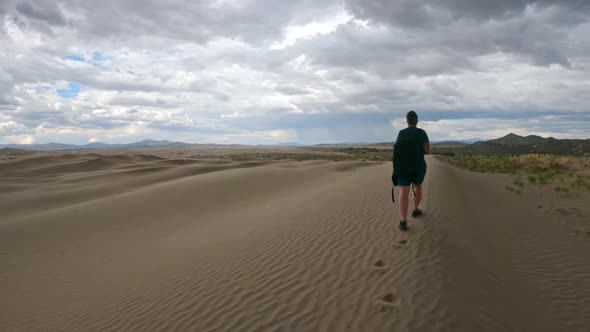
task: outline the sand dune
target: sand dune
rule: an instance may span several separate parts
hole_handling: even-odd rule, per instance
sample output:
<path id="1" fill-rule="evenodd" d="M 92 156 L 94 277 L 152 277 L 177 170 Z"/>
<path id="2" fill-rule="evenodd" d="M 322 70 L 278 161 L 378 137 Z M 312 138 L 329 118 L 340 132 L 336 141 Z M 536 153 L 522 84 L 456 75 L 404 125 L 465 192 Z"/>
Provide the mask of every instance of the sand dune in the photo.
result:
<path id="1" fill-rule="evenodd" d="M 478 174 L 456 169 L 430 157 L 423 218 L 410 221 L 410 232 L 400 233 L 397 228 L 398 210 L 389 197 L 390 164 L 358 162 L 286 162 L 173 159 L 133 155 L 110 156 L 81 154 L 70 156 L 44 156 L 0 162 L 0 331 L 505 331 L 587 331 L 590 326 L 590 237 L 588 216 L 582 207 L 538 205 L 538 197 L 512 194 L 503 187 L 511 181 L 508 176 Z"/>

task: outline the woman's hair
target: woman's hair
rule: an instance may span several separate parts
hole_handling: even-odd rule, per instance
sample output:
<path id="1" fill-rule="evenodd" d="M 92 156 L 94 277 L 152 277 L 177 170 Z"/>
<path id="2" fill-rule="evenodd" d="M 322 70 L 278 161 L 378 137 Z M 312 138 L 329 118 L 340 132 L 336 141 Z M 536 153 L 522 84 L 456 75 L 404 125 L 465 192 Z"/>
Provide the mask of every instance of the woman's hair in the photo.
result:
<path id="1" fill-rule="evenodd" d="M 412 111 L 408 112 L 406 116 L 407 122 L 410 125 L 416 125 L 418 121 L 418 116 L 415 111 L 411 110 Z"/>

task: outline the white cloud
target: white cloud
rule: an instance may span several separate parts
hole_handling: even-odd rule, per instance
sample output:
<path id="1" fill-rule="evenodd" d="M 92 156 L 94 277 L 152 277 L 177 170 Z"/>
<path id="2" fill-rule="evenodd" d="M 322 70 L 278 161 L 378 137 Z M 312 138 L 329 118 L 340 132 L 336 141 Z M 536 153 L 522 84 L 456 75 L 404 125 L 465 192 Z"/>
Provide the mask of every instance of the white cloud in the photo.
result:
<path id="1" fill-rule="evenodd" d="M 0 142 L 20 140 L 31 135 L 35 142 L 61 141 L 79 144 L 95 138 L 101 141 L 127 141 L 147 138 L 210 142 L 253 143 L 295 139 L 308 143 L 323 141 L 384 141 L 390 139 L 390 120 L 402 117 L 410 109 L 419 110 L 433 134 L 450 139 L 486 135 L 490 137 L 514 130 L 563 137 L 586 136 L 590 99 L 590 44 L 585 36 L 590 32 L 589 5 L 573 10 L 568 1 L 551 6 L 504 2 L 493 8 L 474 3 L 456 8 L 455 1 L 435 2 L 421 0 L 410 6 L 406 0 L 368 2 L 360 0 L 332 1 L 207 1 L 196 3 L 174 0 L 138 6 L 136 1 L 78 2 L 63 0 L 58 7 L 53 3 L 7 0 L 0 15 Z M 76 97 L 62 98 L 55 92 L 74 81 L 83 87 Z M 540 121 L 549 115 L 555 117 L 550 121 Z"/>
<path id="2" fill-rule="evenodd" d="M 278 143 L 295 141 L 298 137 L 296 131 L 291 129 L 274 129 L 276 130 L 261 131 L 257 131 L 242 133 L 226 134 L 218 138 L 213 138 L 208 142 L 215 143 L 234 143 L 238 142 L 241 144 L 278 144 Z"/>
<path id="3" fill-rule="evenodd" d="M 238 112 L 234 112 L 229 114 L 224 114 L 220 115 L 220 118 L 224 119 L 227 118 L 232 119 L 236 119 L 242 117 L 242 115 Z"/>
<path id="4" fill-rule="evenodd" d="M 6 122 L 0 122 L 0 136 L 11 136 L 15 134 L 21 133 L 26 131 L 26 127 L 24 125 L 17 123 L 14 121 L 8 121 Z"/>
<path id="5" fill-rule="evenodd" d="M 35 143 L 34 138 L 33 136 L 29 135 L 10 135 L 6 136 L 7 140 L 7 143 L 22 144 L 31 144 Z"/>
<path id="6" fill-rule="evenodd" d="M 342 11 L 324 19 L 324 21 L 318 22 L 312 22 L 302 25 L 288 26 L 284 28 L 284 39 L 279 42 L 274 42 L 270 47 L 271 50 L 279 50 L 294 45 L 299 39 L 309 39 L 318 35 L 322 35 L 334 32 L 338 26 L 351 20 L 352 16 L 345 11 Z"/>

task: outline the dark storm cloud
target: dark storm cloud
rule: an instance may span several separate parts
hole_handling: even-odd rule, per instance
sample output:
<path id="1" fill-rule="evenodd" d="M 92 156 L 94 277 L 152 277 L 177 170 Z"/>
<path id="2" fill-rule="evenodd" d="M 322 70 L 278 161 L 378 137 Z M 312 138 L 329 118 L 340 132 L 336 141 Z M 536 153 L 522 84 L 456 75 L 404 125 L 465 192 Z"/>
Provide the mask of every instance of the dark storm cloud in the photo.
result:
<path id="1" fill-rule="evenodd" d="M 550 7 L 561 7 L 567 9 L 570 13 L 575 13 L 579 11 L 586 11 L 590 9 L 590 3 L 584 0 L 508 0 L 486 1 L 454 0 L 443 0 L 438 2 L 438 6 L 453 12 L 455 17 L 473 17 L 481 19 L 489 19 L 514 15 L 519 15 L 527 6 Z"/>
<path id="2" fill-rule="evenodd" d="M 305 22 L 324 15 L 327 10 L 335 7 L 337 1 L 324 1 L 318 2 L 310 0 L 284 1 L 265 0 L 259 1 L 194 1 L 174 0 L 151 2 L 148 6 L 143 0 L 113 0 L 97 1 L 72 0 L 64 2 L 70 10 L 83 14 L 86 18 L 72 22 L 80 32 L 100 38 L 113 36 L 122 37 L 161 36 L 201 43 L 220 36 L 243 39 L 250 42 L 258 42 L 275 38 L 281 35 L 280 27 Z"/>
<path id="3" fill-rule="evenodd" d="M 39 3 L 34 5 L 28 2 L 24 2 L 16 5 L 17 12 L 27 17 L 46 22 L 51 25 L 66 25 L 66 20 L 63 14 L 59 8 L 54 6 L 49 5 L 45 6 L 39 7 Z M 40 3 L 48 4 L 48 2 L 42 2 Z"/>
<path id="4" fill-rule="evenodd" d="M 414 36 L 402 35 L 394 31 L 386 30 L 371 33 L 364 28 L 354 24 L 341 25 L 337 32 L 329 35 L 301 42 L 293 47 L 292 54 L 303 53 L 310 55 L 314 64 L 330 67 L 350 68 L 368 71 L 376 75 L 387 77 L 397 77 L 409 75 L 427 76 L 464 69 L 472 66 L 471 60 L 464 51 L 456 46 L 459 42 L 455 43 L 455 47 L 451 46 L 450 40 L 443 40 L 442 37 L 431 34 L 418 34 Z"/>
<path id="5" fill-rule="evenodd" d="M 14 80 L 13 76 L 0 68 L 0 105 L 14 105 L 14 98 L 12 94 L 13 90 Z M 0 56 L 0 63 L 6 63 L 7 58 Z"/>
<path id="6" fill-rule="evenodd" d="M 310 92 L 309 91 L 297 87 L 289 86 L 278 86 L 278 87 L 274 89 L 276 90 L 287 95 L 302 95 L 307 94 Z"/>
<path id="7" fill-rule="evenodd" d="M 22 30 L 26 29 L 26 23 L 17 16 L 13 16 L 12 18 L 12 22 L 18 27 Z"/>
<path id="8" fill-rule="evenodd" d="M 590 3 L 584 0 L 508 0 L 486 1 L 458 0 L 441 0 L 437 1 L 425 0 L 345 0 L 347 7 L 357 17 L 380 23 L 386 23 L 416 27 L 434 26 L 450 22 L 450 20 L 463 19 L 489 20 L 494 19 L 503 20 L 513 16 L 520 16 L 529 7 L 545 8 L 554 7 L 566 9 L 562 14 L 573 16 L 581 12 L 587 12 L 590 8 Z"/>
<path id="9" fill-rule="evenodd" d="M 381 0 L 373 1 L 349 0 L 345 2 L 353 15 L 371 22 L 399 29 L 421 41 L 421 48 L 429 47 L 447 55 L 452 50 L 458 55 L 468 56 L 491 53 L 498 51 L 528 56 L 538 65 L 560 64 L 569 67 L 568 54 L 568 31 L 572 26 L 587 22 L 590 11 L 590 1 L 513 1 L 509 0 L 495 1 L 445 0 L 444 1 L 408 0 L 399 0 L 391 1 Z"/>

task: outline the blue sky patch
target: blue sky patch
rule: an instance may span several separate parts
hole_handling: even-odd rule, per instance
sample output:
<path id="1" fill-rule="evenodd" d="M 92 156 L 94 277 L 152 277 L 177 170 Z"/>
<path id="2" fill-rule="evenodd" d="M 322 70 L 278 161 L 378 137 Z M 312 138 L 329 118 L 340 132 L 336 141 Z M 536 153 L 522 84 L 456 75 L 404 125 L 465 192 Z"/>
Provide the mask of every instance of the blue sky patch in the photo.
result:
<path id="1" fill-rule="evenodd" d="M 57 94 L 64 98 L 72 98 L 76 97 L 79 93 L 81 88 L 81 85 L 75 82 L 68 82 L 67 86 L 61 89 L 57 89 Z"/>
<path id="2" fill-rule="evenodd" d="M 75 61 L 81 62 L 85 62 L 85 60 L 82 56 L 78 55 L 69 54 L 71 55 L 66 55 L 62 57 L 65 59 Z"/>
<path id="3" fill-rule="evenodd" d="M 96 62 L 100 61 L 105 60 L 103 53 L 99 52 L 94 52 L 92 56 L 92 60 Z"/>

